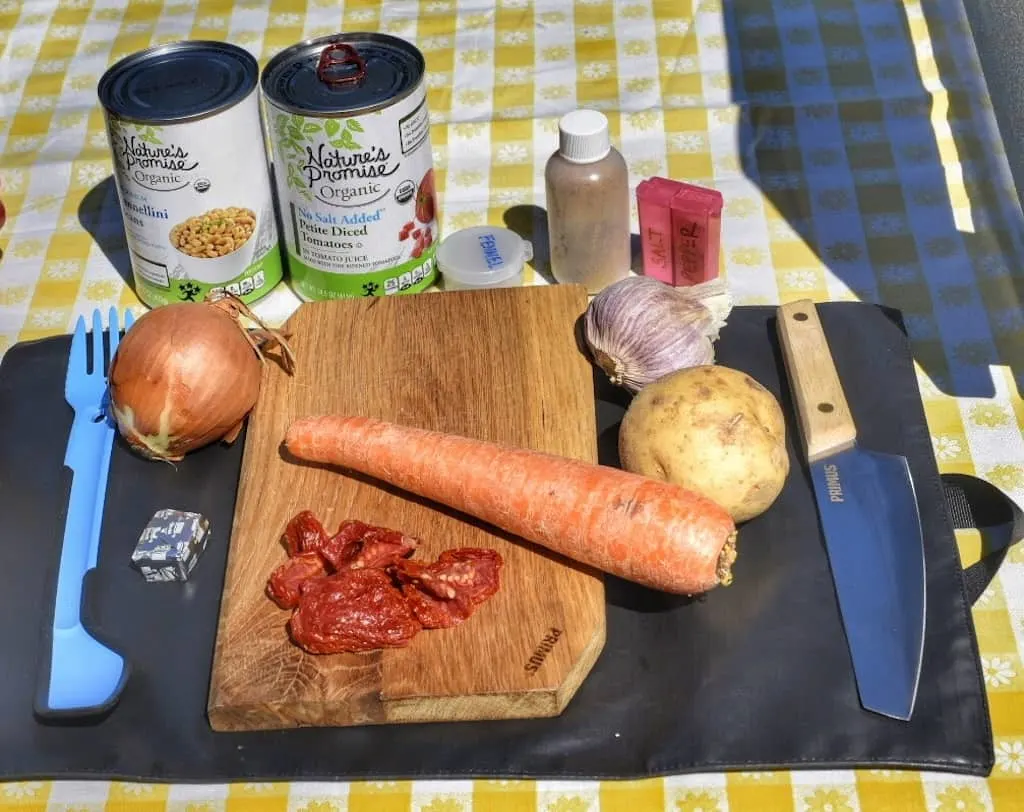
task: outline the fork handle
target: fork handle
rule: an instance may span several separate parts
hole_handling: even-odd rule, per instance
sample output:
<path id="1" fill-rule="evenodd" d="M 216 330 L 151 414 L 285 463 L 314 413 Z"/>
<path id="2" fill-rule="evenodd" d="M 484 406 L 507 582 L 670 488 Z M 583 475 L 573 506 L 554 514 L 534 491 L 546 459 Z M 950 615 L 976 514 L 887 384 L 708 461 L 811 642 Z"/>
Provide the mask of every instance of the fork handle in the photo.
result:
<path id="1" fill-rule="evenodd" d="M 47 627 L 35 703 L 35 713 L 45 717 L 85 716 L 105 712 L 117 701 L 127 681 L 128 671 L 124 657 L 95 638 L 85 629 L 81 619 L 83 580 L 87 572 L 96 566 L 109 468 L 115 429 L 106 419 L 94 420 L 95 415 L 80 409 L 74 416 L 64 463 L 72 472 L 72 481 L 58 572 L 52 624 Z"/>
<path id="2" fill-rule="evenodd" d="M 87 413 L 75 415 L 70 434 L 64 464 L 73 471 L 73 476 L 62 544 L 57 583 L 54 622 L 54 629 L 68 629 L 80 623 L 82 584 L 85 573 L 96 565 L 107 477 L 113 436 L 105 422 L 94 423 Z"/>

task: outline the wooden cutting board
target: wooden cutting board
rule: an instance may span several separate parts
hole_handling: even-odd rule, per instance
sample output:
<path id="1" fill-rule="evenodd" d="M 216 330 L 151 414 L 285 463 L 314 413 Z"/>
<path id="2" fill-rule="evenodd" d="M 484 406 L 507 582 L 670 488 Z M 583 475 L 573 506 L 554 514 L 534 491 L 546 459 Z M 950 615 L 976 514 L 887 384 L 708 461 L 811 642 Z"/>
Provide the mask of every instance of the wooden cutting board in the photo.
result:
<path id="1" fill-rule="evenodd" d="M 279 451 L 288 424 L 299 416 L 331 412 L 363 415 L 597 461 L 596 419 L 592 369 L 578 347 L 574 325 L 588 304 L 584 288 L 576 286 L 540 286 L 512 289 L 448 292 L 303 304 L 285 326 L 299 363 L 291 379 L 274 364 L 266 364 L 259 403 L 250 417 L 229 552 L 208 703 L 209 720 L 215 731 L 552 716 L 561 712 L 595 663 L 605 641 L 604 590 L 600 575 L 455 512 L 339 471 L 286 462 Z M 309 655 L 290 642 L 285 626 L 290 614 L 276 607 L 263 593 L 267 577 L 286 556 L 279 540 L 288 519 L 305 508 L 314 511 L 331 533 L 346 517 L 390 527 L 423 540 L 414 558 L 432 560 L 447 547 L 493 547 L 504 557 L 501 590 L 458 628 L 420 632 L 408 648 L 358 654 Z"/>

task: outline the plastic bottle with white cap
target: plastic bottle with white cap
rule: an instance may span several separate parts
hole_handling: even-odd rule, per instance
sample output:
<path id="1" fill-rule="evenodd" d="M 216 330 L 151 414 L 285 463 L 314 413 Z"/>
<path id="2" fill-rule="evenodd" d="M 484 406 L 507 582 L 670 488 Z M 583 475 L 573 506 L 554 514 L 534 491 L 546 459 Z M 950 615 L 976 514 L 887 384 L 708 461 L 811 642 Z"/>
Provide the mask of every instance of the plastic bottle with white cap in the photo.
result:
<path id="1" fill-rule="evenodd" d="M 583 284 L 592 295 L 630 274 L 631 265 L 630 206 L 627 166 L 620 152 L 611 144 L 606 115 L 594 110 L 582 109 L 565 114 L 559 122 L 559 149 L 550 156 L 545 169 L 546 194 L 551 270 L 556 282 Z"/>

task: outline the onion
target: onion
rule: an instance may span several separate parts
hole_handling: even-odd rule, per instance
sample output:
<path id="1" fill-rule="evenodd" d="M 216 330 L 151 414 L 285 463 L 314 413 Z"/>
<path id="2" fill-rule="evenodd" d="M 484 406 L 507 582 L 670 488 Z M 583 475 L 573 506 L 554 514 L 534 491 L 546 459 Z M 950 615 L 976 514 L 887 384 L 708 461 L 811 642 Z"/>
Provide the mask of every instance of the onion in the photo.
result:
<path id="1" fill-rule="evenodd" d="M 260 322 L 237 296 L 224 292 L 212 293 L 205 301 L 161 306 L 145 313 L 123 337 L 109 367 L 109 395 L 111 412 L 121 435 L 134 450 L 149 459 L 180 461 L 186 453 L 220 440 L 230 444 L 236 439 L 259 394 L 265 347 L 280 346 L 282 366 L 289 375 L 294 369 L 294 357 L 283 336 Z M 239 318 L 244 315 L 261 326 L 250 334 Z"/>

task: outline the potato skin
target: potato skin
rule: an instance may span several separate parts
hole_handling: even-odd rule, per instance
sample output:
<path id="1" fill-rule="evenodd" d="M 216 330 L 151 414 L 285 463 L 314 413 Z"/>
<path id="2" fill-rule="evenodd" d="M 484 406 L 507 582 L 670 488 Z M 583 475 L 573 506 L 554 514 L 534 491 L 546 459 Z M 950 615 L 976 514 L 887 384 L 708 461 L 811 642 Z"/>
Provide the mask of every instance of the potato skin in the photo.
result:
<path id="1" fill-rule="evenodd" d="M 718 364 L 681 369 L 646 386 L 633 398 L 622 421 L 619 436 L 619 458 L 624 469 L 687 488 L 712 499 L 726 509 L 737 523 L 756 517 L 769 508 L 780 493 L 790 469 L 784 415 L 774 395 L 747 374 Z"/>

